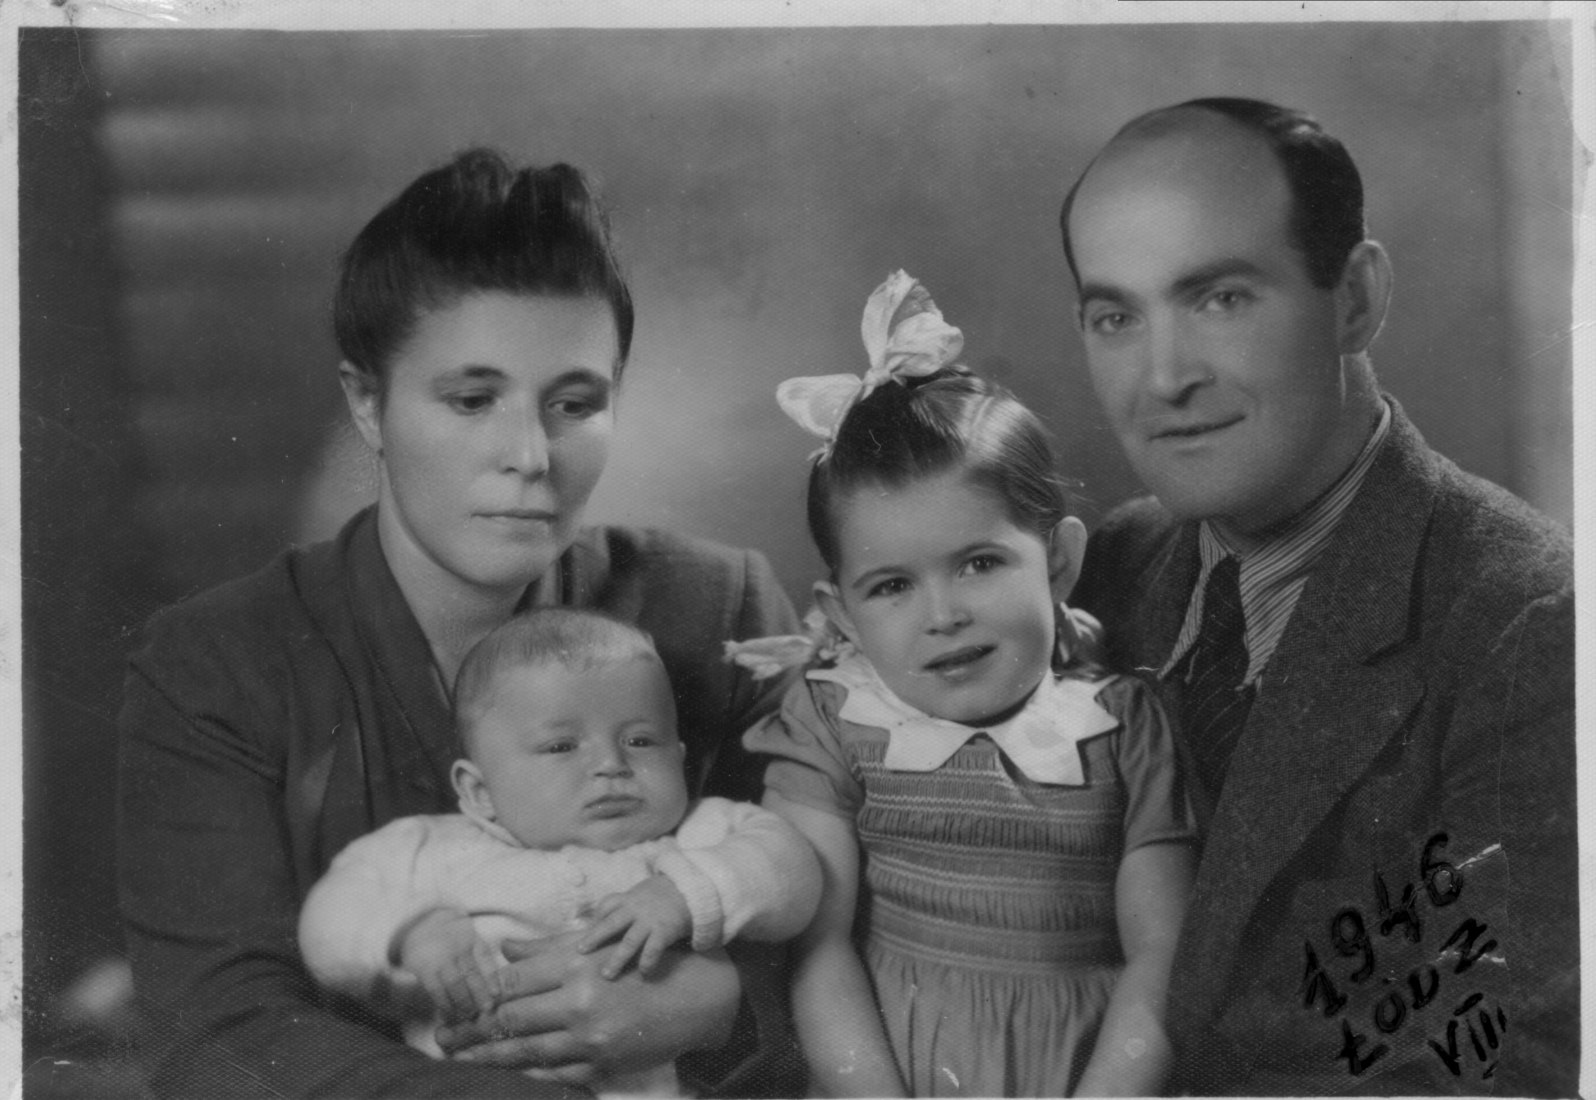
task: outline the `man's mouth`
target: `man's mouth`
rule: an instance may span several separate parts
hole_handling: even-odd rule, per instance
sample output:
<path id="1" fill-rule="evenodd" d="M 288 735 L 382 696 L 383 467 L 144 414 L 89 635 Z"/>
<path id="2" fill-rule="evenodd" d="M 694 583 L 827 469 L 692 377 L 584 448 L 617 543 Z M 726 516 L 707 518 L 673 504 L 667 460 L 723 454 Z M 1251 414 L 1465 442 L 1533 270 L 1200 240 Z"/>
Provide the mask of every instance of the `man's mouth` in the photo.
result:
<path id="1" fill-rule="evenodd" d="M 1240 422 L 1245 417 L 1239 413 L 1230 416 L 1209 420 L 1161 426 L 1151 433 L 1150 440 L 1180 440 L 1194 438 L 1223 430 Z"/>

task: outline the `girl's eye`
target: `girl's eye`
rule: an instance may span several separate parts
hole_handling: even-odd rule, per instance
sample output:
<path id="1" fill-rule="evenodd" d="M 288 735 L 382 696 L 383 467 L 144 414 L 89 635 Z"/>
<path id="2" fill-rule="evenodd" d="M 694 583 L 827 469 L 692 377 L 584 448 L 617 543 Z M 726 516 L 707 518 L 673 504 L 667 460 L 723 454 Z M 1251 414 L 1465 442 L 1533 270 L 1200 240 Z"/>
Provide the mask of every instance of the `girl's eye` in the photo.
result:
<path id="1" fill-rule="evenodd" d="M 866 598 L 888 598 L 903 594 L 911 588 L 907 578 L 899 577 L 893 577 L 878 582 L 870 587 L 866 593 Z"/>
<path id="2" fill-rule="evenodd" d="M 974 556 L 965 564 L 965 572 L 978 574 L 990 572 L 1003 564 L 1003 560 L 999 555 L 987 553 Z"/>

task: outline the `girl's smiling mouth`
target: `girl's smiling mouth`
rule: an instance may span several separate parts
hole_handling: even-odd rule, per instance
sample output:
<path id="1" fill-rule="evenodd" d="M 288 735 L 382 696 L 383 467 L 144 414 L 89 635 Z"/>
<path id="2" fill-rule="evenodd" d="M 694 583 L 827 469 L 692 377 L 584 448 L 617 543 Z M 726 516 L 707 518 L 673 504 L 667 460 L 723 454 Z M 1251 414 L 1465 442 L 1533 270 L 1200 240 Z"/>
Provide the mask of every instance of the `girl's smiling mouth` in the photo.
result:
<path id="1" fill-rule="evenodd" d="M 942 655 L 926 663 L 923 667 L 924 671 L 936 675 L 959 675 L 968 671 L 976 664 L 995 652 L 996 646 L 988 644 L 967 646 Z"/>

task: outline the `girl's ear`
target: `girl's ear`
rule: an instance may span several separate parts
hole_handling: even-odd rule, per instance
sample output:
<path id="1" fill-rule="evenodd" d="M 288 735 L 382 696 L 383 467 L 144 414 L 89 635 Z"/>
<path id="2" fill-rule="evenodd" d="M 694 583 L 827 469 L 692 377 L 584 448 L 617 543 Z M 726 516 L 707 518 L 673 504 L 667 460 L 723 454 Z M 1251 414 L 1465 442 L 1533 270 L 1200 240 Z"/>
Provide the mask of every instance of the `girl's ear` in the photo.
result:
<path id="1" fill-rule="evenodd" d="M 463 806 L 469 806 L 477 816 L 489 821 L 496 820 L 496 814 L 491 797 L 480 770 L 471 760 L 461 758 L 454 761 L 451 770 L 451 780 L 455 791 Z"/>
<path id="2" fill-rule="evenodd" d="M 829 581 L 815 581 L 812 591 L 817 605 L 830 622 L 837 627 L 850 642 L 857 646 L 859 642 L 855 628 L 843 605 L 839 590 L 835 584 Z"/>
<path id="3" fill-rule="evenodd" d="M 1048 538 L 1048 564 L 1053 598 L 1058 602 L 1065 602 L 1079 577 L 1083 561 L 1087 537 L 1087 533 L 1083 522 L 1075 516 L 1066 516 L 1055 525 Z"/>
<path id="4" fill-rule="evenodd" d="M 1382 326 L 1389 302 L 1392 286 L 1392 271 L 1389 259 L 1383 247 L 1375 240 L 1363 240 L 1350 251 L 1340 280 L 1335 287 L 1338 350 L 1341 355 L 1356 355 L 1367 351 Z"/>
<path id="5" fill-rule="evenodd" d="M 380 414 L 380 389 L 377 379 L 346 361 L 340 364 L 339 371 L 340 381 L 353 422 L 370 450 L 375 454 L 380 454 L 382 449 Z"/>

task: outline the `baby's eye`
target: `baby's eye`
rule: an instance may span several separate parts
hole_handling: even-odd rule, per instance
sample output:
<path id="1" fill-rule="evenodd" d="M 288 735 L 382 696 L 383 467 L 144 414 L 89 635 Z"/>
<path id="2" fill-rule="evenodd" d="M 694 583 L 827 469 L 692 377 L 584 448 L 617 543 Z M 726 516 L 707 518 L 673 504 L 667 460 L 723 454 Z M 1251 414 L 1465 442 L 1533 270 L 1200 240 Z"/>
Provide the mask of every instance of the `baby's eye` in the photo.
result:
<path id="1" fill-rule="evenodd" d="M 539 747 L 538 752 L 546 754 L 565 754 L 575 751 L 576 743 L 572 740 L 557 740 L 546 742 Z"/>
<path id="2" fill-rule="evenodd" d="M 656 747 L 662 743 L 656 735 L 649 733 L 635 733 L 627 736 L 625 742 L 628 747 L 639 748 L 647 748 Z"/>
<path id="3" fill-rule="evenodd" d="M 910 584 L 907 578 L 899 577 L 895 577 L 882 580 L 871 586 L 866 593 L 866 598 L 889 598 L 903 594 L 910 589 Z"/>

